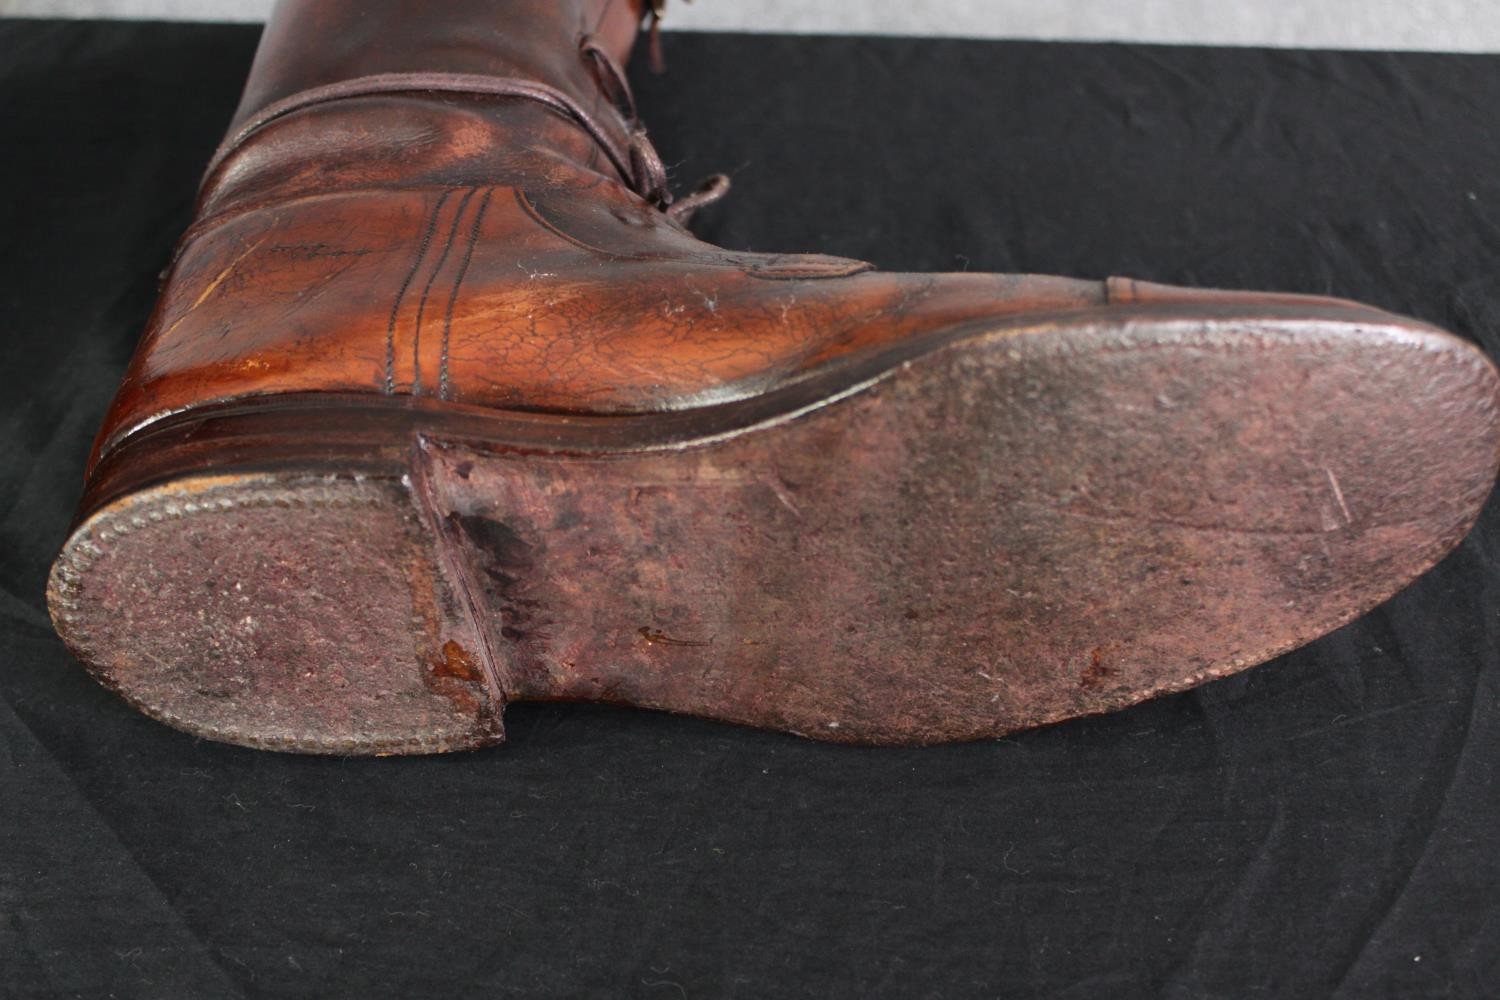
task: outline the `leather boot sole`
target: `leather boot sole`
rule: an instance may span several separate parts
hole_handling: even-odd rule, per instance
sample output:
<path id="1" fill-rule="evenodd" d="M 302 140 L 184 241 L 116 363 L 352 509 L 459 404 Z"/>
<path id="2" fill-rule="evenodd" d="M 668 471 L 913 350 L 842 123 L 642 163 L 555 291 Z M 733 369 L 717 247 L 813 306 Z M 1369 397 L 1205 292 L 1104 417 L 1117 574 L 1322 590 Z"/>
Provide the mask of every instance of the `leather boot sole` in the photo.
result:
<path id="1" fill-rule="evenodd" d="M 96 470 L 87 507 L 56 566 L 48 593 L 57 630 L 102 681 L 149 715 L 200 736 L 258 747 L 338 754 L 432 753 L 500 742 L 502 706 L 515 700 L 586 699 L 674 711 L 849 743 L 914 744 L 988 737 L 1136 703 L 1262 662 L 1356 618 L 1432 566 L 1468 532 L 1489 493 L 1500 458 L 1496 371 L 1476 350 L 1442 333 L 1317 307 L 1264 308 L 1250 320 L 1205 307 L 1176 305 L 1061 316 L 1020 329 L 977 331 L 822 376 L 759 398 L 674 414 L 618 418 L 507 414 L 421 400 L 347 396 L 269 397 L 165 419 L 134 435 Z"/>

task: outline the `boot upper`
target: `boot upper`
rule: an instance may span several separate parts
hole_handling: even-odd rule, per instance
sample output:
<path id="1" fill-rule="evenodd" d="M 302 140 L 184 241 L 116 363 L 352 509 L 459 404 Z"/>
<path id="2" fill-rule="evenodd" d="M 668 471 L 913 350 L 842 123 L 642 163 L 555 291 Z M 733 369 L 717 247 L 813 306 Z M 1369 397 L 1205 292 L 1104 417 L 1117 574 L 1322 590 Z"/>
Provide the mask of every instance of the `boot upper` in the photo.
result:
<path id="1" fill-rule="evenodd" d="M 1157 286 L 1020 275 L 886 274 L 861 261 L 819 255 L 734 253 L 697 240 L 665 205 L 637 125 L 617 106 L 619 84 L 598 66 L 629 47 L 641 8 L 602 0 L 512 4 L 525 14 L 494 26 L 492 4 L 466 0 L 451 17 L 402 15 L 403 5 L 299 0 L 283 6 L 269 28 L 234 126 L 203 187 L 197 220 L 181 242 L 144 337 L 96 446 L 96 454 L 160 416 L 209 403 L 277 393 L 332 392 L 426 396 L 474 406 L 570 413 L 618 414 L 668 411 L 746 398 L 850 360 L 915 351 L 939 338 L 1006 326 L 1032 330 L 1078 311 L 1191 299 L 1242 312 L 1290 298 L 1178 291 Z M 522 93 L 478 92 L 487 75 L 518 82 Z M 404 17 L 422 33 L 396 46 L 389 19 Z"/>

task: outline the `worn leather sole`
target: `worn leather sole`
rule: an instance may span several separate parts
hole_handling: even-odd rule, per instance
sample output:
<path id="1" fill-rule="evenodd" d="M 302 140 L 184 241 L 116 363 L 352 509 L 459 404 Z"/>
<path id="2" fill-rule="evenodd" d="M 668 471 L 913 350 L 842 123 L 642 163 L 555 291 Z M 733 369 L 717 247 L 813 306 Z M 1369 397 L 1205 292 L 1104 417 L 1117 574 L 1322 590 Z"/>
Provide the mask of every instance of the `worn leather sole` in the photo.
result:
<path id="1" fill-rule="evenodd" d="M 1179 306 L 1080 314 L 1012 330 L 971 331 L 861 370 L 844 370 L 757 400 L 656 417 L 594 418 L 496 413 L 410 400 L 283 396 L 162 420 L 114 451 L 93 477 L 91 507 L 56 563 L 48 595 L 58 631 L 99 678 L 149 715 L 201 736 L 258 747 L 341 754 L 434 752 L 500 742 L 502 706 L 516 700 L 587 699 L 669 710 L 844 742 L 914 744 L 987 737 L 1136 703 L 1256 664 L 1342 625 L 1390 596 L 1447 553 L 1473 525 L 1500 464 L 1496 371 L 1476 350 L 1440 332 L 1298 306 L 1241 319 L 1222 310 Z"/>

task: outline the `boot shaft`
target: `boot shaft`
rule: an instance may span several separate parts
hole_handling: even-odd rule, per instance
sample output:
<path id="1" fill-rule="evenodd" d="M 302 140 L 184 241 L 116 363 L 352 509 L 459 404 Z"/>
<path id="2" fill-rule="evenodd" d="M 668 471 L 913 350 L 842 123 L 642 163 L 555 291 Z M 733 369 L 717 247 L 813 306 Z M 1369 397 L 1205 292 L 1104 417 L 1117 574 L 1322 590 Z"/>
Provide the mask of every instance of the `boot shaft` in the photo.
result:
<path id="1" fill-rule="evenodd" d="M 455 0 L 432 6 L 408 0 L 281 0 L 266 28 L 232 126 L 206 172 L 198 209 L 201 218 L 283 199 L 357 188 L 444 186 L 491 183 L 560 170 L 601 174 L 649 196 L 652 186 L 636 157 L 641 144 L 633 117 L 620 109 L 629 94 L 619 68 L 628 58 L 646 8 L 644 0 Z"/>
<path id="2" fill-rule="evenodd" d="M 599 100 L 594 76 L 579 54 L 580 41 L 589 37 L 621 65 L 627 61 L 645 11 L 645 0 L 442 0 L 441 4 L 415 0 L 280 0 L 263 34 L 231 132 L 270 105 L 303 91 L 362 77 L 393 73 L 453 73 L 525 78 L 557 87 L 589 105 Z"/>

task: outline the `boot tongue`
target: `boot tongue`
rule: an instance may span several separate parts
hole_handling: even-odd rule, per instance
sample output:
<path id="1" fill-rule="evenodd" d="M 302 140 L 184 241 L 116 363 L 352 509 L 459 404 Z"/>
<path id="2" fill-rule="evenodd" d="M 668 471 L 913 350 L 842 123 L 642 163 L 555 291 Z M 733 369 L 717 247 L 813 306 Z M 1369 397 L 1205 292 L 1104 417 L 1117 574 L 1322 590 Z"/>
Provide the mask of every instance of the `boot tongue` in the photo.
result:
<path id="1" fill-rule="evenodd" d="M 444 0 L 440 3 L 420 3 L 413 0 L 281 0 L 267 26 L 230 131 L 232 136 L 266 109 L 301 93 L 362 78 L 392 74 L 462 74 L 518 79 L 554 88 L 588 111 L 623 149 L 629 143 L 629 128 L 601 90 L 594 70 L 579 49 L 586 37 L 622 64 L 627 60 L 646 9 L 646 0 Z"/>

